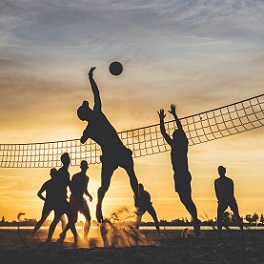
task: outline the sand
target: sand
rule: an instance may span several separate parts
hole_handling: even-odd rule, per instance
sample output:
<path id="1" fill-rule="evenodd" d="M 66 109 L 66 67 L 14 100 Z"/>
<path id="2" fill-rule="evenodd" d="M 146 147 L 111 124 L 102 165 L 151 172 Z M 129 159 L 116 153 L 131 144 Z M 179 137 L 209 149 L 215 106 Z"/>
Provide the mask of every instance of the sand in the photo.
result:
<path id="1" fill-rule="evenodd" d="M 240 231 L 224 231 L 222 239 L 218 238 L 215 231 L 201 231 L 201 238 L 185 238 L 181 237 L 181 231 L 176 231 L 162 230 L 162 237 L 157 236 L 156 231 L 139 231 L 137 239 L 135 239 L 135 233 L 130 234 L 126 231 L 127 238 L 116 238 L 111 241 L 115 241 L 111 246 L 105 247 L 102 237 L 100 235 L 100 229 L 92 230 L 88 242 L 81 241 L 78 246 L 74 245 L 72 236 L 69 231 L 66 241 L 62 243 L 55 242 L 60 230 L 56 230 L 54 237 L 54 242 L 49 243 L 45 243 L 45 239 L 47 235 L 47 230 L 40 230 L 34 238 L 30 237 L 30 230 L 21 230 L 20 233 L 23 241 L 19 238 L 17 230 L 0 230 L 0 264 L 20 263 L 24 264 L 61 263 L 69 264 L 94 263 L 104 264 L 113 263 L 128 264 L 149 263 L 193 263 L 197 264 L 202 263 L 223 263 L 227 264 L 236 263 L 246 263 L 250 264 L 259 263 L 264 263 L 264 231 L 245 231 L 245 237 L 243 240 Z M 125 236 L 123 230 L 120 234 Z M 78 231 L 81 236 L 81 229 Z M 122 245 L 124 242 L 126 246 Z"/>

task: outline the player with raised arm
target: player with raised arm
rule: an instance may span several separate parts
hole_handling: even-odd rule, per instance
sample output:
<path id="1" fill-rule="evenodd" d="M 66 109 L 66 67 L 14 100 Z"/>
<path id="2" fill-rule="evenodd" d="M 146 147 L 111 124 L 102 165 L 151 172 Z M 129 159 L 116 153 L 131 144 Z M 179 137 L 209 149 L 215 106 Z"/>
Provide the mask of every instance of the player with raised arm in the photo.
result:
<path id="1" fill-rule="evenodd" d="M 102 104 L 98 88 L 93 78 L 93 73 L 96 67 L 92 67 L 89 72 L 88 75 L 94 97 L 94 104 L 93 109 L 90 108 L 88 101 L 84 101 L 77 111 L 78 118 L 83 121 L 87 121 L 88 124 L 80 140 L 83 144 L 90 138 L 100 145 L 102 150 L 102 155 L 100 158 L 102 163 L 101 176 L 101 186 L 98 190 L 97 196 L 96 217 L 99 222 L 103 222 L 102 206 L 102 202 L 107 191 L 110 185 L 111 177 L 113 173 L 119 166 L 125 169 L 130 179 L 130 184 L 134 193 L 135 199 L 135 206 L 138 207 L 138 195 L 137 191 L 138 187 L 138 182 L 134 170 L 134 166 L 132 156 L 132 151 L 126 148 L 120 139 L 116 131 L 102 111 Z"/>
<path id="2" fill-rule="evenodd" d="M 173 134 L 172 138 L 167 134 L 165 129 L 164 120 L 165 116 L 164 109 L 160 109 L 158 113 L 160 120 L 160 130 L 167 143 L 171 146 L 171 158 L 172 166 L 174 171 L 174 175 L 175 191 L 178 192 L 181 201 L 187 210 L 191 215 L 193 219 L 194 225 L 194 230 L 197 237 L 200 235 L 200 225 L 201 221 L 197 217 L 197 210 L 195 205 L 192 199 L 191 192 L 191 175 L 189 171 L 188 160 L 188 148 L 189 142 L 187 137 L 182 127 L 182 125 L 176 114 L 176 106 L 172 104 L 169 113 L 174 117 L 177 127 Z"/>

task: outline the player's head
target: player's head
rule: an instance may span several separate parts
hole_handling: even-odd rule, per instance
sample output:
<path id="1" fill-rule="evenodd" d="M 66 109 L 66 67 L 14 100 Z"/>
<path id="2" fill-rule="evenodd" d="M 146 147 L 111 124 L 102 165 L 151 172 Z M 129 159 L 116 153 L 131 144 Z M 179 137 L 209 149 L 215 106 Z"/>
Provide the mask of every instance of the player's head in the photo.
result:
<path id="1" fill-rule="evenodd" d="M 179 131 L 177 130 L 174 131 L 172 136 L 174 140 L 177 139 L 178 139 L 179 135 Z"/>
<path id="2" fill-rule="evenodd" d="M 174 141 L 177 141 L 175 142 L 180 141 L 182 140 L 183 133 L 178 129 L 176 129 L 173 133 L 172 137 Z"/>
<path id="3" fill-rule="evenodd" d="M 140 194 L 143 190 L 144 192 L 144 188 L 143 184 L 139 183 L 138 186 L 138 190 Z"/>
<path id="4" fill-rule="evenodd" d="M 52 179 L 56 177 L 57 173 L 57 169 L 56 168 L 52 168 L 50 171 L 50 175 Z"/>
<path id="5" fill-rule="evenodd" d="M 82 160 L 80 164 L 81 171 L 82 170 L 87 170 L 89 168 L 88 164 L 86 160 Z"/>
<path id="6" fill-rule="evenodd" d="M 87 101 L 83 101 L 82 105 L 77 109 L 77 115 L 80 120 L 84 121 L 87 120 L 85 121 L 89 120 L 90 114 L 92 110 L 91 110 L 89 106 L 89 102 Z"/>
<path id="7" fill-rule="evenodd" d="M 224 176 L 226 172 L 226 168 L 222 166 L 219 166 L 218 168 L 218 172 L 220 176 Z"/>
<path id="8" fill-rule="evenodd" d="M 61 162 L 64 164 L 62 165 L 66 165 L 66 166 L 70 164 L 70 158 L 69 153 L 66 152 L 62 154 L 61 157 Z"/>

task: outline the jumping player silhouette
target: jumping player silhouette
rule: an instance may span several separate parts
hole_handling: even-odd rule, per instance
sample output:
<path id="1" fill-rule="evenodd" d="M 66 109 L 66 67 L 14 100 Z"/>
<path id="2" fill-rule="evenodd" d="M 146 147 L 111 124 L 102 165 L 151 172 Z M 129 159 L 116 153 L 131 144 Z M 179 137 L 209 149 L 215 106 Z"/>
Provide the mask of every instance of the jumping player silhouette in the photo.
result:
<path id="1" fill-rule="evenodd" d="M 187 210 L 191 215 L 193 219 L 195 235 L 198 237 L 200 234 L 200 225 L 201 221 L 197 217 L 197 210 L 195 205 L 192 199 L 191 192 L 191 175 L 189 171 L 188 160 L 188 146 L 189 144 L 188 139 L 182 127 L 182 125 L 176 114 L 176 106 L 172 104 L 169 113 L 173 114 L 177 127 L 173 134 L 172 138 L 167 134 L 165 129 L 164 120 L 165 116 L 164 109 L 160 109 L 158 113 L 160 120 L 160 129 L 162 134 L 166 141 L 171 147 L 171 158 L 172 166 L 174 171 L 174 175 L 175 191 L 178 192 L 181 201 Z"/>
<path id="2" fill-rule="evenodd" d="M 88 101 L 84 101 L 77 111 L 78 118 L 83 121 L 87 121 L 88 124 L 80 140 L 83 144 L 90 138 L 100 145 L 102 150 L 102 155 L 100 158 L 102 163 L 101 176 L 101 186 L 98 190 L 97 195 L 96 217 L 99 222 L 103 222 L 102 204 L 105 194 L 109 188 L 112 174 L 118 167 L 118 166 L 125 169 L 130 179 L 130 184 L 134 193 L 135 199 L 135 206 L 138 207 L 138 182 L 134 170 L 134 166 L 132 156 L 132 151 L 125 147 L 119 137 L 116 131 L 102 111 L 102 104 L 98 88 L 93 78 L 93 73 L 96 67 L 92 67 L 89 72 L 88 75 L 94 97 L 94 105 L 92 110 L 90 107 Z"/>
<path id="3" fill-rule="evenodd" d="M 233 180 L 226 176 L 226 168 L 222 166 L 218 167 L 219 178 L 215 179 L 214 183 L 215 193 L 218 200 L 217 217 L 217 221 L 218 233 L 221 238 L 221 236 L 223 215 L 225 211 L 228 207 L 229 206 L 233 212 L 236 218 L 238 226 L 239 226 L 243 236 L 243 224 L 240 216 L 238 211 L 238 207 L 234 196 L 234 184 Z"/>

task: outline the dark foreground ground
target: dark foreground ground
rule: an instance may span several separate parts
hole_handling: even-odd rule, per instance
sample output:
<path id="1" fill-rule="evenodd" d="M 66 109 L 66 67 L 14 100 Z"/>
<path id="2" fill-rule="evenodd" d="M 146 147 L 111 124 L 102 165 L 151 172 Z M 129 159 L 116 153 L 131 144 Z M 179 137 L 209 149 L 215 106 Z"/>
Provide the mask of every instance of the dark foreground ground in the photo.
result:
<path id="1" fill-rule="evenodd" d="M 245 231 L 245 240 L 238 231 L 224 231 L 222 239 L 218 238 L 215 231 L 203 231 L 199 239 L 191 237 L 187 238 L 181 237 L 181 231 L 174 231 L 162 230 L 162 236 L 158 237 L 154 231 L 141 231 L 137 234 L 133 232 L 123 231 L 107 232 L 108 246 L 105 248 L 99 227 L 97 231 L 92 231 L 88 242 L 81 241 L 76 247 L 69 232 L 66 242 L 62 243 L 55 242 L 55 238 L 58 237 L 58 230 L 54 236 L 54 242 L 50 243 L 45 243 L 45 239 L 47 234 L 46 230 L 39 231 L 34 238 L 30 237 L 30 230 L 20 230 L 22 241 L 19 237 L 17 230 L 0 230 L 0 264 L 7 264 L 15 263 L 26 264 L 42 264 L 58 263 L 73 264 L 96 263 L 102 264 L 115 263 L 122 264 L 155 263 L 171 263 L 175 264 L 180 263 L 189 264 L 187 263 L 229 264 L 233 263 L 264 264 L 264 231 Z"/>

